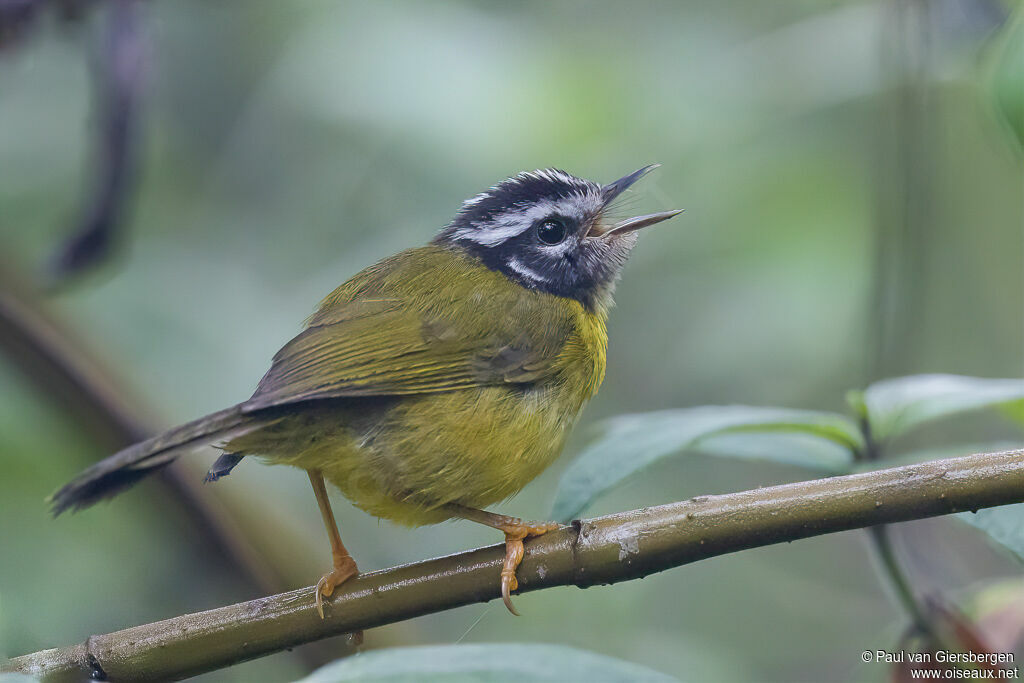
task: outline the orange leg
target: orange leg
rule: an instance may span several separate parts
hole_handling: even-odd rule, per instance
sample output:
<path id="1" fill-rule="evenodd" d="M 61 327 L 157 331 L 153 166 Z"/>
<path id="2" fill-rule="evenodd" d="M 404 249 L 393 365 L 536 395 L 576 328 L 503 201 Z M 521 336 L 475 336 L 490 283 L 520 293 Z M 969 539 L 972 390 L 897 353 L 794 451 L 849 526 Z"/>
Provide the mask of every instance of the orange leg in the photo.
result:
<path id="1" fill-rule="evenodd" d="M 511 603 L 510 593 L 518 587 L 516 571 L 524 556 L 524 538 L 538 536 L 561 527 L 555 522 L 537 523 L 527 523 L 520 519 L 450 503 L 446 508 L 455 516 L 480 523 L 502 531 L 505 535 L 506 554 L 501 573 L 501 586 L 502 598 L 507 609 L 514 615 L 520 615 Z"/>
<path id="2" fill-rule="evenodd" d="M 331 596 L 335 588 L 354 576 L 358 574 L 358 568 L 342 542 L 329 500 L 323 476 L 320 470 L 313 469 L 307 470 L 330 541 L 333 560 L 333 570 L 322 577 L 316 587 L 316 606 L 321 619 L 324 619 L 323 604 L 323 598 Z"/>

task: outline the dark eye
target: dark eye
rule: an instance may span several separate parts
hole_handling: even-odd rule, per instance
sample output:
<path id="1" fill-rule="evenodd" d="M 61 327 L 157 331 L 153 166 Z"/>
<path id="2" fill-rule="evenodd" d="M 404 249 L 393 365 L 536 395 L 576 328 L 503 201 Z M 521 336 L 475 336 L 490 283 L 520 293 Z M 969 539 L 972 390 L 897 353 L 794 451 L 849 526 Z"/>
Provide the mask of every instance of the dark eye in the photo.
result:
<path id="1" fill-rule="evenodd" d="M 555 245 L 560 243 L 566 238 L 566 228 L 562 222 L 554 219 L 546 219 L 537 226 L 537 235 L 540 241 L 547 245 Z"/>

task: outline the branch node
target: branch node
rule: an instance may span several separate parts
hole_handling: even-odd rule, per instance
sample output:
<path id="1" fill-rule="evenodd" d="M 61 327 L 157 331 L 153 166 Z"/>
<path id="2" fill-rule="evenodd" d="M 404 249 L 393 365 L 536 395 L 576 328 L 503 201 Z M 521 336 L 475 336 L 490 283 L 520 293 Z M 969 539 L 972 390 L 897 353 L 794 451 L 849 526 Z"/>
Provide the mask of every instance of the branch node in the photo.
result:
<path id="1" fill-rule="evenodd" d="M 109 677 L 101 664 L 99 659 L 93 651 L 93 645 L 95 636 L 90 636 L 85 643 L 85 647 L 86 655 L 85 662 L 89 669 L 89 678 L 98 681 L 108 681 Z"/>

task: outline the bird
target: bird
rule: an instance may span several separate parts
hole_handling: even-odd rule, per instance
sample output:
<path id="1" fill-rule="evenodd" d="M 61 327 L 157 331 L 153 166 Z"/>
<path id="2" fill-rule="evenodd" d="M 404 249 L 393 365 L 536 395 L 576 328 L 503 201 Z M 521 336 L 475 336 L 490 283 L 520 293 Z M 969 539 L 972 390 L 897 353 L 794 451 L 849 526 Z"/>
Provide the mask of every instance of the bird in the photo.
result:
<path id="1" fill-rule="evenodd" d="M 510 595 L 518 586 L 516 570 L 524 554 L 523 540 L 560 528 L 556 522 L 533 522 L 484 510 L 518 492 L 558 457 L 585 404 L 596 394 L 605 374 L 608 336 L 606 325 L 616 283 L 637 238 L 638 230 L 677 216 L 679 209 L 614 220 L 612 207 L 628 188 L 658 165 L 654 163 L 604 185 L 553 168 L 517 173 L 462 203 L 454 218 L 427 244 L 387 257 L 344 282 L 319 304 L 300 333 L 279 349 L 250 399 L 136 443 L 87 468 L 48 499 L 54 514 L 81 509 L 117 494 L 186 453 L 212 444 L 222 452 L 205 477 L 212 483 L 252 458 L 306 470 L 332 547 L 332 568 L 315 585 L 315 606 L 323 619 L 325 601 L 359 569 L 340 537 L 325 481 L 366 513 L 407 526 L 429 525 L 452 519 L 471 520 L 503 532 L 506 546 L 500 577 L 501 596 L 510 613 L 517 614 Z"/>

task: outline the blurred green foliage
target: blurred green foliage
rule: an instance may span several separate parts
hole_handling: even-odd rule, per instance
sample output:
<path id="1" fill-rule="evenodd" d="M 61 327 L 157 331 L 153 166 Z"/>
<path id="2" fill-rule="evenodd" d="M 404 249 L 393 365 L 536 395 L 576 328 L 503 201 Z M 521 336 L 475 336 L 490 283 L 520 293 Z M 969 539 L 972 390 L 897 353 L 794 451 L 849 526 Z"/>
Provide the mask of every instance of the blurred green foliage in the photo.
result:
<path id="1" fill-rule="evenodd" d="M 979 1 L 766 3 L 749 0 L 621 3 L 444 1 L 144 3 L 143 161 L 125 246 L 95 274 L 52 297 L 49 305 L 170 425 L 247 398 L 276 350 L 331 288 L 381 257 L 428 240 L 469 196 L 518 170 L 555 166 L 604 182 L 651 161 L 664 164 L 635 191 L 635 211 L 687 207 L 685 215 L 643 236 L 619 287 L 610 325 L 609 375 L 584 419 L 719 402 L 842 410 L 842 390 L 888 375 L 936 371 L 1005 378 L 1021 375 L 1024 340 L 1022 157 L 993 111 L 987 49 L 1013 5 Z M 632 661 L 687 680 L 883 679 L 887 672 L 858 663 L 860 653 L 894 644 L 905 622 L 881 588 L 858 534 L 848 533 L 723 557 L 616 587 L 544 591 L 516 598 L 524 618 L 512 619 L 497 606 L 473 606 L 367 632 L 366 646 L 533 641 L 573 646 Z M 198 542 L 175 501 L 152 481 L 95 510 L 53 521 L 42 498 L 102 453 L 10 364 L 0 359 L 0 655 L 72 643 L 102 632 L 250 597 Z M 89 55 L 94 54 L 102 10 L 77 29 L 44 20 L 17 46 L 0 54 L 0 261 L 34 273 L 67 234 L 90 166 Z M 290 588 L 312 583 L 329 562 L 319 516 L 303 472 L 247 464 L 203 494 L 221 497 Z M 800 469 L 696 455 L 662 462 L 599 500 L 595 514 L 801 478 Z M 497 541 L 490 531 L 464 522 L 407 531 L 371 518 L 337 500 L 343 538 L 366 570 Z M 910 526 L 906 560 L 923 586 L 949 591 L 1013 569 L 970 530 L 937 519 Z M 210 680 L 276 680 L 302 676 L 309 663 L 294 652 L 209 675 Z M 545 516 L 567 457 L 500 510 L 528 517 Z M 953 422 L 905 444 L 931 448 L 950 436 L 987 442 L 1013 433 L 996 421 Z M 198 480 L 212 459 L 213 451 L 188 462 Z M 568 448 L 570 457 L 588 437 L 585 424 Z"/>
<path id="2" fill-rule="evenodd" d="M 1018 8 L 1013 19 L 1009 21 L 996 41 L 996 46 L 991 89 L 995 97 L 996 109 L 1001 119 L 1007 124 L 1009 133 L 1014 136 L 1022 151 L 1024 151 L 1024 9 Z"/>

